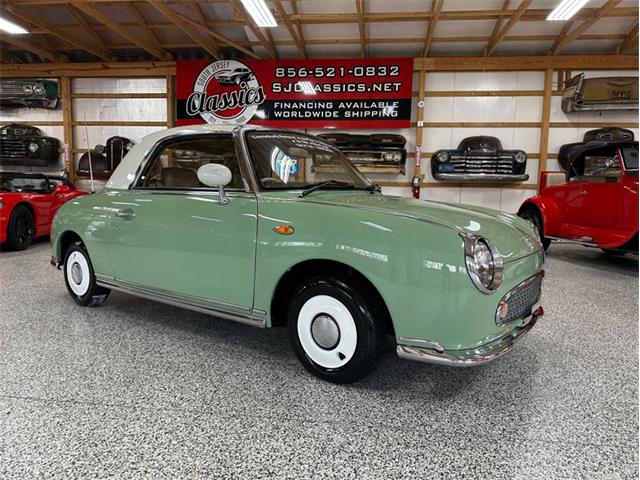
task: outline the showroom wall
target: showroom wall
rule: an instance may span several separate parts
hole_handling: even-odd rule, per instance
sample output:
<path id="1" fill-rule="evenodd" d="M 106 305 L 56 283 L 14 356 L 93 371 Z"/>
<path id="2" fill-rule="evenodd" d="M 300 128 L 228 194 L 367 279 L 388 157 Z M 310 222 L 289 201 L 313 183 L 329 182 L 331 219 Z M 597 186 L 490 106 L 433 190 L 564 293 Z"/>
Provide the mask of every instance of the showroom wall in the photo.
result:
<path id="1" fill-rule="evenodd" d="M 523 200 L 536 193 L 545 73 L 541 71 L 494 71 L 490 72 L 426 72 L 425 78 L 422 138 L 422 171 L 427 176 L 420 195 L 423 199 L 488 206 L 515 213 Z M 168 83 L 166 78 L 72 78 L 70 83 L 72 130 L 71 152 L 75 163 L 86 148 L 105 143 L 108 137 L 115 135 L 125 136 L 136 142 L 149 133 L 166 128 L 173 120 L 173 102 L 167 102 Z M 431 153 L 442 148 L 455 148 L 462 138 L 480 134 L 499 136 L 505 148 L 524 149 L 528 154 L 527 172 L 531 178 L 522 184 L 508 185 L 461 186 L 437 182 L 431 177 L 429 165 Z M 547 170 L 558 170 L 557 153 L 562 144 L 581 141 L 585 131 L 603 125 L 631 127 L 638 136 L 637 112 L 606 112 L 565 114 L 560 110 L 561 94 L 558 72 L 554 72 L 550 114 Z M 386 193 L 410 196 L 409 184 L 414 172 L 418 103 L 418 73 L 414 72 L 414 93 L 411 128 L 389 131 L 406 136 L 408 157 L 405 175 L 371 174 L 371 178 L 382 185 Z M 18 122 L 31 124 L 42 129 L 44 135 L 63 139 L 63 110 L 60 105 L 56 110 L 32 109 L 0 110 L 0 124 Z M 635 71 L 598 71 L 585 71 L 587 77 L 637 75 Z M 60 160 L 45 171 L 58 174 L 63 167 L 62 154 Z M 358 130 L 351 133 L 380 133 L 380 130 Z M 310 133 L 319 133 L 323 130 L 309 130 Z"/>

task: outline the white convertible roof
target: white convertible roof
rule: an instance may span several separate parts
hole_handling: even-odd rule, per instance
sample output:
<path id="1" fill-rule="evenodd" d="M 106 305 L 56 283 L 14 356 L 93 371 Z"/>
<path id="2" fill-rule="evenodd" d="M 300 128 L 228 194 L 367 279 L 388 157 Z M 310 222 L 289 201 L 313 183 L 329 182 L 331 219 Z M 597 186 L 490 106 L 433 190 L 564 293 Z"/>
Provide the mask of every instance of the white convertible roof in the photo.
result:
<path id="1" fill-rule="evenodd" d="M 228 133 L 238 127 L 238 125 L 215 125 L 206 124 L 202 125 L 198 125 L 178 127 L 152 133 L 145 137 L 131 149 L 118 166 L 106 184 L 106 188 L 119 189 L 128 189 L 130 184 L 134 180 L 136 171 L 148 152 L 152 149 L 155 144 L 165 138 L 184 135 L 208 133 Z"/>

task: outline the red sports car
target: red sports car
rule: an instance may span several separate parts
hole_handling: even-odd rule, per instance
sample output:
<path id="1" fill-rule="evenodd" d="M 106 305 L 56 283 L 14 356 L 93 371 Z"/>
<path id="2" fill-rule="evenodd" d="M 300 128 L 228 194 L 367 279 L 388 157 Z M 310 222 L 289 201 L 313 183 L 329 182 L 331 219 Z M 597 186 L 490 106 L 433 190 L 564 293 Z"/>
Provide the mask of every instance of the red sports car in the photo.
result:
<path id="1" fill-rule="evenodd" d="M 537 228 L 546 250 L 552 240 L 564 239 L 599 248 L 609 254 L 619 254 L 638 251 L 638 142 L 630 138 L 623 139 L 586 132 L 585 142 L 565 145 L 560 149 L 558 160 L 565 172 L 543 172 L 541 176 L 540 193 L 524 202 L 519 211 L 519 215 L 533 223 Z"/>
<path id="2" fill-rule="evenodd" d="M 0 172 L 0 245 L 11 250 L 24 250 L 30 246 L 34 238 L 49 235 L 52 220 L 58 208 L 68 201 L 87 193 L 76 190 L 65 178 L 32 173 Z"/>

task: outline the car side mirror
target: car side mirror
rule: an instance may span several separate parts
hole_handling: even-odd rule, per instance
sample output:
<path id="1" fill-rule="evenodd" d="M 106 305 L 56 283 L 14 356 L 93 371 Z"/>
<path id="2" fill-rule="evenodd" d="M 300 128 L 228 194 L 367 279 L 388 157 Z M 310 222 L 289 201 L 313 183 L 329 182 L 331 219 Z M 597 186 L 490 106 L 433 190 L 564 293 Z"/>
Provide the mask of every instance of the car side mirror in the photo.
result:
<path id="1" fill-rule="evenodd" d="M 198 180 L 205 185 L 214 188 L 218 188 L 220 204 L 225 205 L 230 202 L 224 191 L 224 187 L 230 183 L 232 179 L 232 174 L 229 168 L 221 164 L 210 163 L 201 166 L 197 171 Z"/>
<path id="2" fill-rule="evenodd" d="M 58 185 L 54 188 L 54 193 L 57 194 L 66 194 L 70 192 L 71 192 L 71 188 L 69 186 L 62 184 Z"/>

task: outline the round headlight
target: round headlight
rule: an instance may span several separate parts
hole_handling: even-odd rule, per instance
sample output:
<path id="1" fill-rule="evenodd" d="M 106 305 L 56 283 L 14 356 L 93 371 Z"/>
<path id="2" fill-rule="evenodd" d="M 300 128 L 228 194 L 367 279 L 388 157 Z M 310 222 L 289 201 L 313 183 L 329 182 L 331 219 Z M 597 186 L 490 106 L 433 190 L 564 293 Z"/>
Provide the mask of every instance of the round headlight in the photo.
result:
<path id="1" fill-rule="evenodd" d="M 39 95 L 41 96 L 45 94 L 45 90 L 43 86 L 41 85 L 37 85 L 33 88 L 33 92 L 37 95 Z"/>
<path id="2" fill-rule="evenodd" d="M 482 237 L 465 233 L 460 234 L 464 240 L 465 260 L 468 273 L 473 283 L 482 293 L 489 294 L 494 292 L 502 283 L 503 267 L 502 258 L 496 248 L 486 239 Z"/>
<path id="3" fill-rule="evenodd" d="M 31 153 L 35 153 L 39 149 L 39 145 L 37 143 L 31 142 L 30 144 L 29 142 L 28 148 Z"/>
<path id="4" fill-rule="evenodd" d="M 514 158 L 516 162 L 521 164 L 525 162 L 527 158 L 525 152 L 519 151 L 515 153 Z"/>
<path id="5" fill-rule="evenodd" d="M 442 151 L 437 154 L 437 161 L 440 163 L 445 163 L 449 161 L 450 157 L 449 153 L 445 151 Z"/>
<path id="6" fill-rule="evenodd" d="M 27 95 L 32 95 L 33 93 L 33 87 L 30 85 L 23 85 L 23 92 Z"/>
<path id="7" fill-rule="evenodd" d="M 394 156 L 393 152 L 385 152 L 383 156 L 384 160 L 387 161 L 392 161 L 394 160 Z"/>

